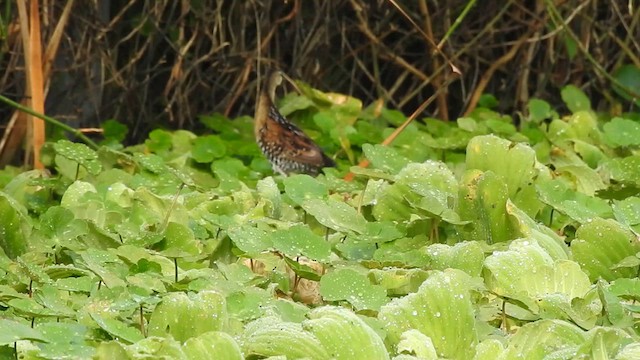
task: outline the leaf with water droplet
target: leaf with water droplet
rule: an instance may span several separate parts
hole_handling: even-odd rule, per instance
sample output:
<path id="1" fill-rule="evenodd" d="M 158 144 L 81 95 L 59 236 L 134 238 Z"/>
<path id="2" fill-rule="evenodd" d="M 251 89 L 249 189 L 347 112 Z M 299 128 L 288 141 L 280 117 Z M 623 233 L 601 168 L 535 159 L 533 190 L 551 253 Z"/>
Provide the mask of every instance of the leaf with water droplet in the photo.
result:
<path id="1" fill-rule="evenodd" d="M 615 117 L 610 121 L 604 124 L 603 127 L 605 138 L 609 143 L 615 147 L 623 147 L 636 146 L 640 145 L 640 123 L 629 119 L 619 117 Z"/>
<path id="2" fill-rule="evenodd" d="M 175 339 L 182 342 L 210 331 L 215 331 L 226 330 L 228 319 L 225 297 L 215 291 L 207 290 L 195 294 L 175 293 L 171 293 L 164 297 L 154 310 L 149 321 L 149 336 L 162 336 L 171 335 Z"/>
<path id="3" fill-rule="evenodd" d="M 91 358 L 95 351 L 94 347 L 89 345 L 87 341 L 88 328 L 81 324 L 65 322 L 44 322 L 37 325 L 36 329 L 44 334 L 49 342 L 39 345 L 40 351 L 39 356 L 50 359 L 57 358 Z"/>
<path id="4" fill-rule="evenodd" d="M 506 184 L 508 197 L 520 208 L 532 217 L 540 207 L 540 203 L 535 192 L 534 179 L 539 171 L 535 168 L 536 162 L 535 151 L 526 144 L 516 143 L 490 135 L 473 137 L 467 147 L 466 165 L 467 169 L 477 169 L 486 172 L 491 170 L 500 180 Z"/>
<path id="5" fill-rule="evenodd" d="M 569 259 L 569 249 L 563 238 L 551 229 L 537 222 L 519 209 L 509 200 L 507 203 L 507 212 L 510 216 L 512 223 L 519 233 L 519 237 L 531 239 L 537 242 L 554 260 L 565 259 Z"/>
<path id="6" fill-rule="evenodd" d="M 230 228 L 228 232 L 228 235 L 236 246 L 242 251 L 250 256 L 259 254 L 272 248 L 273 246 L 271 240 L 266 231 L 247 225 Z"/>
<path id="7" fill-rule="evenodd" d="M 286 195 L 298 205 L 302 205 L 305 200 L 312 199 L 325 199 L 328 195 L 328 187 L 317 179 L 305 174 L 296 174 L 291 176 L 286 177 L 283 181 Z"/>
<path id="8" fill-rule="evenodd" d="M 197 240 L 195 238 L 193 231 L 188 227 L 180 223 L 173 222 L 169 222 L 165 231 L 164 236 L 165 241 L 160 244 L 160 252 L 165 256 L 172 258 L 186 257 L 198 255 L 200 251 Z"/>
<path id="9" fill-rule="evenodd" d="M 431 339 L 417 330 L 412 329 L 403 333 L 397 347 L 398 354 L 414 354 L 417 358 L 427 360 L 438 360 L 438 355 Z"/>
<path id="10" fill-rule="evenodd" d="M 284 258 L 285 262 L 294 273 L 301 278 L 306 279 L 313 281 L 318 281 L 321 279 L 321 275 L 313 268 L 307 265 L 292 259 L 285 256 Z"/>
<path id="11" fill-rule="evenodd" d="M 323 225 L 334 230 L 345 233 L 349 233 L 353 232 L 361 234 L 366 231 L 367 220 L 352 207 L 345 203 L 330 198 L 326 200 L 313 199 L 306 200 L 302 205 L 303 209 L 313 216 Z"/>
<path id="12" fill-rule="evenodd" d="M 380 169 L 391 174 L 396 174 L 410 162 L 409 160 L 401 155 L 394 149 L 388 146 L 364 144 L 362 148 L 365 156 L 372 164 L 374 168 Z"/>
<path id="13" fill-rule="evenodd" d="M 142 168 L 155 174 L 163 174 L 166 172 L 167 166 L 163 159 L 159 156 L 155 154 L 147 154 L 137 153 L 134 155 L 134 159 Z"/>
<path id="14" fill-rule="evenodd" d="M 299 225 L 295 225 L 287 229 L 279 229 L 269 234 L 274 247 L 285 255 L 291 258 L 295 258 L 299 256 L 304 256 L 312 260 L 323 262 L 327 262 L 331 253 L 331 245 L 320 236 L 312 232 L 307 226 Z"/>
<path id="15" fill-rule="evenodd" d="M 208 135 L 204 136 L 199 136 L 193 140 L 193 146 L 191 150 L 191 156 L 197 163 L 209 163 L 218 158 L 222 158 L 226 152 L 226 146 L 222 139 L 216 135 Z"/>
<path id="16" fill-rule="evenodd" d="M 484 260 L 484 250 L 478 242 L 467 241 L 450 246 L 443 244 L 433 244 L 429 246 L 424 250 L 431 259 L 431 267 L 435 270 L 444 270 L 448 268 L 453 268 L 461 270 L 472 276 L 480 276 Z"/>
<path id="17" fill-rule="evenodd" d="M 389 355 L 381 338 L 365 321 L 349 310 L 342 307 L 324 306 L 315 309 L 308 314 L 309 319 L 302 323 L 302 328 L 313 334 L 335 359 L 375 359 L 386 360 L 390 359 Z"/>
<path id="18" fill-rule="evenodd" d="M 508 198 L 508 189 L 503 180 L 491 171 L 483 172 L 476 170 L 470 170 L 465 173 L 463 177 L 458 206 L 458 212 L 463 220 L 471 222 L 459 227 L 461 238 L 485 241 L 490 244 L 506 241 L 514 238 L 515 230 L 509 220 L 506 210 L 506 205 Z"/>
<path id="19" fill-rule="evenodd" d="M 240 340 L 244 355 L 249 358 L 255 356 L 263 358 L 274 356 L 284 356 L 288 359 L 298 359 L 307 358 L 313 360 L 322 360 L 332 358 L 317 337 L 302 328 L 301 323 L 285 322 L 278 318 L 273 316 L 266 316 L 247 324 Z"/>
<path id="20" fill-rule="evenodd" d="M 29 242 L 29 237 L 32 230 L 31 219 L 28 217 L 26 209 L 12 198 L 0 191 L 0 218 L 3 221 L 0 221 L 0 247 L 8 257 L 14 259 L 18 256 L 26 252 Z"/>
<path id="21" fill-rule="evenodd" d="M 600 278 L 610 281 L 624 277 L 635 277 L 637 273 L 637 267 L 626 267 L 613 269 L 614 266 L 627 257 L 636 255 L 640 250 L 640 245 L 637 241 L 635 235 L 615 220 L 596 218 L 584 224 L 576 231 L 575 239 L 570 243 L 574 258 L 588 274 L 590 279 L 594 281 Z"/>
<path id="22" fill-rule="evenodd" d="M 387 334 L 387 341 L 394 345 L 400 342 L 404 333 L 409 330 L 414 329 L 430 338 L 440 357 L 455 359 L 472 359 L 478 339 L 474 309 L 471 299 L 470 292 L 474 287 L 471 277 L 459 270 L 448 270 L 444 272 L 436 271 L 423 283 L 418 292 L 401 298 L 395 299 L 381 308 L 378 317 L 383 323 Z"/>
<path id="23" fill-rule="evenodd" d="M 636 155 L 631 155 L 631 156 L 620 158 L 614 158 L 604 161 L 603 165 L 603 169 L 607 170 L 610 174 L 611 179 L 621 182 L 640 184 L 640 156 Z"/>
<path id="24" fill-rule="evenodd" d="M 366 276 L 352 269 L 345 268 L 335 270 L 324 275 L 320 281 L 320 292 L 325 301 L 341 301 L 345 300 L 352 304 L 358 310 L 368 309 L 377 311 L 388 301 L 386 295 L 385 289 L 378 285 L 373 285 Z"/>
<path id="25" fill-rule="evenodd" d="M 423 163 L 412 163 L 403 168 L 396 177 L 394 187 L 399 187 L 405 200 L 415 208 L 426 211 L 432 217 L 441 219 L 449 223 L 461 225 L 466 224 L 454 210 L 456 200 L 458 196 L 458 183 L 453 174 L 444 163 L 433 161 L 427 161 Z"/>
<path id="26" fill-rule="evenodd" d="M 416 268 L 410 269 L 394 268 L 389 267 L 382 269 L 370 269 L 368 275 L 369 279 L 375 284 L 382 286 L 387 292 L 388 296 L 402 296 L 416 292 L 420 286 L 428 277 L 427 271 Z"/>
<path id="27" fill-rule="evenodd" d="M 31 328 L 28 324 L 7 319 L 0 319 L 0 345 L 8 345 L 13 346 L 16 341 L 27 340 L 41 342 L 47 342 L 46 338 L 38 330 Z"/>
<path id="28" fill-rule="evenodd" d="M 561 95 L 562 99 L 568 107 L 570 111 L 574 113 L 578 111 L 586 111 L 591 110 L 591 104 L 589 99 L 583 91 L 574 85 L 568 85 L 561 89 Z"/>
<path id="29" fill-rule="evenodd" d="M 554 358 L 555 353 L 561 354 L 568 349 L 577 348 L 585 342 L 585 332 L 577 326 L 565 321 L 559 320 L 542 320 L 526 324 L 518 330 L 510 339 L 508 345 L 502 355 L 502 359 L 532 358 Z"/>
<path id="30" fill-rule="evenodd" d="M 203 359 L 210 358 L 213 353 L 216 357 L 220 359 L 237 360 L 243 360 L 242 352 L 240 347 L 230 334 L 218 331 L 212 331 L 193 337 L 186 341 L 182 347 L 182 349 L 187 359 Z"/>
<path id="31" fill-rule="evenodd" d="M 113 318 L 106 317 L 99 313 L 91 312 L 90 314 L 92 319 L 97 323 L 99 327 L 108 333 L 115 337 L 126 341 L 132 343 L 136 342 L 143 339 L 144 337 L 138 329 L 129 326 L 123 322 L 117 319 Z"/>
<path id="32" fill-rule="evenodd" d="M 571 189 L 561 180 L 556 179 L 540 182 L 537 186 L 537 190 L 541 200 L 555 209 L 568 216 L 572 219 L 581 223 L 585 223 L 594 218 L 599 217 L 611 217 L 613 211 L 606 201 L 595 197 L 591 197 Z"/>
<path id="33" fill-rule="evenodd" d="M 81 143 L 74 143 L 67 140 L 59 140 L 54 144 L 54 148 L 58 156 L 62 156 L 79 164 L 85 168 L 91 175 L 97 175 L 101 170 L 102 166 L 98 160 L 98 156 L 96 152 L 87 146 Z"/>
<path id="34" fill-rule="evenodd" d="M 567 260 L 560 260 L 554 261 L 537 242 L 526 239 L 518 239 L 511 243 L 507 251 L 497 251 L 485 259 L 485 267 L 488 271 L 485 275 L 485 282 L 491 291 L 501 296 L 516 300 L 524 304 L 535 314 L 540 313 L 540 302 L 544 302 L 547 307 L 545 311 L 556 311 L 561 308 L 563 312 L 571 309 L 572 299 L 585 296 L 591 287 L 590 280 L 577 263 Z M 573 319 L 578 322 L 588 319 Z M 590 318 L 596 319 L 591 313 Z"/>

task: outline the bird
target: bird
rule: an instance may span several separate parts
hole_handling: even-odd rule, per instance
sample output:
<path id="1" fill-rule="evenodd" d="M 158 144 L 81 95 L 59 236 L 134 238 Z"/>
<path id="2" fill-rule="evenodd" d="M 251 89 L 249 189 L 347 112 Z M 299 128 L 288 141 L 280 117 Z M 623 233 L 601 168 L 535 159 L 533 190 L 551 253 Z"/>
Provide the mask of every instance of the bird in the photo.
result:
<path id="1" fill-rule="evenodd" d="M 327 156 L 317 144 L 299 128 L 284 117 L 275 106 L 275 96 L 276 88 L 286 79 L 293 83 L 281 70 L 273 70 L 269 73 L 266 83 L 262 88 L 258 97 L 255 110 L 254 130 L 256 141 L 262 152 L 272 165 L 274 172 L 287 176 L 293 173 L 306 174 L 313 176 L 317 176 L 322 168 L 336 166 L 334 160 Z"/>

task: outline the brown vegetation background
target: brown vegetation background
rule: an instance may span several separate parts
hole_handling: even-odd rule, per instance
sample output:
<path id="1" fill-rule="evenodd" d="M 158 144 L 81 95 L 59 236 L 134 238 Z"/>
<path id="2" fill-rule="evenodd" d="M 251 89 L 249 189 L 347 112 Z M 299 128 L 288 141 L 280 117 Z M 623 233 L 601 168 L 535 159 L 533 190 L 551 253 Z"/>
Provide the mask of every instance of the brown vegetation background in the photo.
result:
<path id="1" fill-rule="evenodd" d="M 595 107 L 603 109 L 617 102 L 607 75 L 623 64 L 640 65 L 640 14 L 633 0 L 506 0 L 502 1 L 364 0 L 179 0 L 86 0 L 78 1 L 40 1 L 43 48 L 52 40 L 56 28 L 64 29 L 58 52 L 50 62 L 52 71 L 46 79 L 46 113 L 77 127 L 95 127 L 111 117 L 129 126 L 129 142 L 142 141 L 150 130 L 159 127 L 198 129 L 197 114 L 219 112 L 231 117 L 253 114 L 258 74 L 276 66 L 319 89 L 353 95 L 367 104 L 382 97 L 388 107 L 410 113 L 438 89 L 438 98 L 423 115 L 453 120 L 476 106 L 480 93 L 494 93 L 500 111 L 511 114 L 521 113 L 532 96 L 546 100 L 561 109 L 560 88 L 568 83 L 581 87 L 590 97 Z M 19 101 L 25 96 L 24 53 L 19 34 L 22 23 L 13 0 L 1 7 L 0 93 Z M 0 124 L 8 121 L 15 109 L 0 106 Z M 71 8 L 69 19 L 59 27 L 64 7 Z"/>

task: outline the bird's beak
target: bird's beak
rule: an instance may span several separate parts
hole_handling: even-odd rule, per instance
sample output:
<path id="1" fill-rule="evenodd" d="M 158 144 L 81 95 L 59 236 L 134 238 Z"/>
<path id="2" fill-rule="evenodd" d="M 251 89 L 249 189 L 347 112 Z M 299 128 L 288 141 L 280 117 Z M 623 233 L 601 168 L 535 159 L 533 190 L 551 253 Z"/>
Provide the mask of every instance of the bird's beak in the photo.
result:
<path id="1" fill-rule="evenodd" d="M 302 94 L 302 92 L 300 88 L 297 85 L 294 80 L 287 75 L 283 72 L 281 72 L 282 77 L 290 83 L 299 94 Z"/>

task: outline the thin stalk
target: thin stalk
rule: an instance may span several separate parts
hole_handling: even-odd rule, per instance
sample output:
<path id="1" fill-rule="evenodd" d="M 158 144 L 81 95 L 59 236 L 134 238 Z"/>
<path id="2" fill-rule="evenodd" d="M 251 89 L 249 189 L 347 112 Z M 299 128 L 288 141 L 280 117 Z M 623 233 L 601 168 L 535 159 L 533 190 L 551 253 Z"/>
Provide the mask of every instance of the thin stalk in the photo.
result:
<path id="1" fill-rule="evenodd" d="M 71 133 L 79 138 L 89 146 L 95 150 L 99 148 L 99 146 L 80 131 L 56 119 L 40 113 L 35 111 L 32 109 L 14 101 L 0 94 L 0 101 L 5 103 L 15 108 L 28 114 L 44 120 L 44 121 Z"/>

